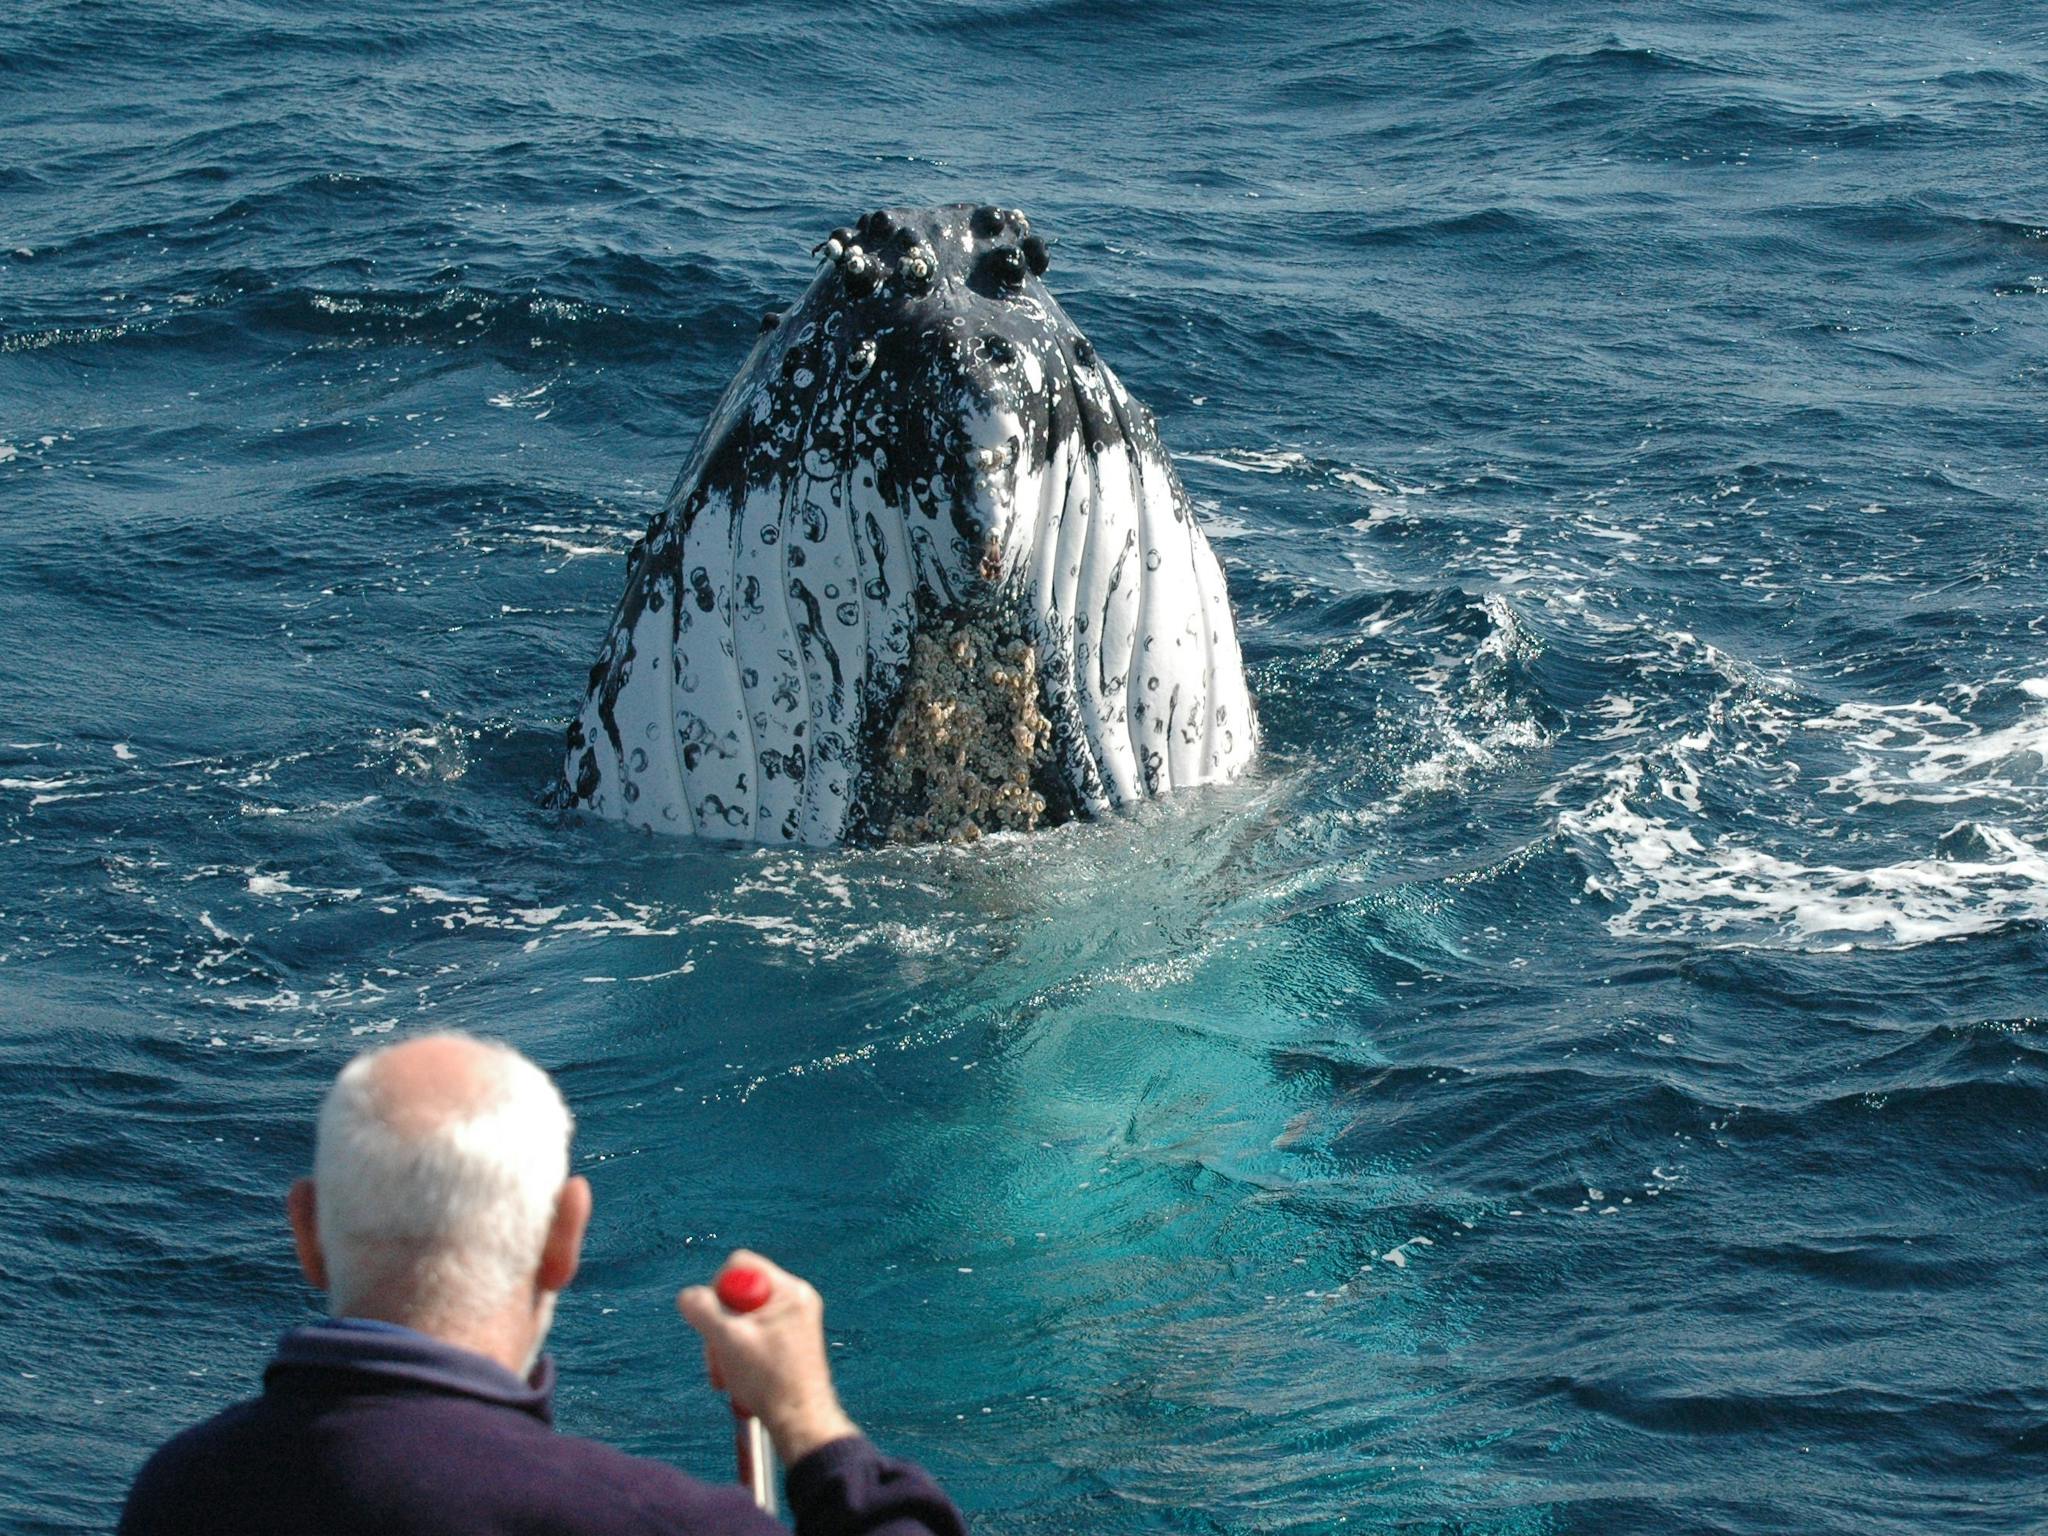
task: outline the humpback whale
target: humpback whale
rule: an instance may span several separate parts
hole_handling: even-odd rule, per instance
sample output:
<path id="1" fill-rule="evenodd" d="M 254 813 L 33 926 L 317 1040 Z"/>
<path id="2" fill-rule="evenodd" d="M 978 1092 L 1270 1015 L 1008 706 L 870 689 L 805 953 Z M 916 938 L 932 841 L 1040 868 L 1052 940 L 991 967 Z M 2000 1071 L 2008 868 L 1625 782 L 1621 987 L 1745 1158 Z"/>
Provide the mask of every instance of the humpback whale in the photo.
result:
<path id="1" fill-rule="evenodd" d="M 1253 757 L 1259 737 L 1223 576 L 1145 407 L 1133 399 L 1042 283 L 1050 251 L 1015 210 L 964 205 L 875 211 L 820 243 L 820 273 L 791 310 L 765 315 L 761 334 L 697 440 L 666 502 L 628 552 L 625 589 L 568 732 L 559 803 L 673 835 L 816 845 L 852 840 L 960 840 L 1102 814 L 1180 788 L 1236 778 Z"/>

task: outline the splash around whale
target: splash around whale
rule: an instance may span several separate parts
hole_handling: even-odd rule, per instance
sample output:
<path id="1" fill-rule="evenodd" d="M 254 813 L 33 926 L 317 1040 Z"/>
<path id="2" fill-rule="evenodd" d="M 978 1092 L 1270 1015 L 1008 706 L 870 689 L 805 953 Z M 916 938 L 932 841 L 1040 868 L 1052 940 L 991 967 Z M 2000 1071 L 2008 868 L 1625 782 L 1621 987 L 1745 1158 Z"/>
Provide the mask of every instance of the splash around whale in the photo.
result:
<path id="1" fill-rule="evenodd" d="M 707 423 L 663 509 L 628 553 L 627 583 L 568 737 L 560 802 L 658 832 L 770 843 L 962 839 L 1098 815 L 1175 789 L 1236 778 L 1255 754 L 1258 734 L 1223 578 L 1146 408 L 1134 400 L 1042 284 L 1048 248 L 1011 209 L 961 206 L 873 212 L 819 246 L 825 265 L 797 306 L 765 318 L 761 336 Z"/>

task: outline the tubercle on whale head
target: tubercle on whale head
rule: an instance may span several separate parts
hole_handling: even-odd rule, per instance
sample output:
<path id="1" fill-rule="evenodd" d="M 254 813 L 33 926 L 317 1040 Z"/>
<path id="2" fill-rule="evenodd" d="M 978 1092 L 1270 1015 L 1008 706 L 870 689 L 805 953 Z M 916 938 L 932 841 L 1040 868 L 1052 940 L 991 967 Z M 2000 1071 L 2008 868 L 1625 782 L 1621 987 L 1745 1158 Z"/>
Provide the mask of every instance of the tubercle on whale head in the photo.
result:
<path id="1" fill-rule="evenodd" d="M 1030 221 L 1018 211 L 995 205 L 955 204 L 934 209 L 880 208 L 832 230 L 811 250 L 858 299 L 878 293 L 920 297 L 956 282 L 974 288 L 987 298 L 1021 294 L 1026 278 L 1043 276 L 1051 258 L 1046 240 L 1032 233 Z"/>

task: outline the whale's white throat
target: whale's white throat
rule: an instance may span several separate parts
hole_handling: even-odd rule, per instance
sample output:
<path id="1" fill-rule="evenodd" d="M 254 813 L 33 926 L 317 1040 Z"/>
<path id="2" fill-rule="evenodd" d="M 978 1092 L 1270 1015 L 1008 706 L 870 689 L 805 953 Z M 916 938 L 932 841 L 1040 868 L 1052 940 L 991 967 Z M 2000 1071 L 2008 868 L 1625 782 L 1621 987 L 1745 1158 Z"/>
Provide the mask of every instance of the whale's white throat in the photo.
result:
<path id="1" fill-rule="evenodd" d="M 1040 282 L 1046 251 L 1014 212 L 961 206 L 872 214 L 821 247 L 829 263 L 790 313 L 773 317 L 711 417 L 664 508 L 629 555 L 628 581 L 568 740 L 563 799 L 606 816 L 674 834 L 823 845 L 851 837 L 962 837 L 1100 813 L 1175 789 L 1237 777 L 1258 739 L 1224 580 L 1145 408 L 1132 399 Z"/>

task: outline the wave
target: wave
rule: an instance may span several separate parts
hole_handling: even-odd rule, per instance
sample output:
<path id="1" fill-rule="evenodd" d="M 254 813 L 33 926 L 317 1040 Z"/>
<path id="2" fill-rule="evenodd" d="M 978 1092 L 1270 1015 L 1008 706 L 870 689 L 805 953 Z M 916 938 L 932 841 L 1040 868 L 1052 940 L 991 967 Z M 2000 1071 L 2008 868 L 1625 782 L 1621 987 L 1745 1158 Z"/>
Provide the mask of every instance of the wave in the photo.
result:
<path id="1" fill-rule="evenodd" d="M 1945 91 L 1964 92 L 1984 91 L 2002 106 L 2040 91 L 2043 81 L 2040 74 L 2019 68 L 1984 65 L 1970 68 L 1949 69 L 1933 76 L 1929 83 Z"/>
<path id="2" fill-rule="evenodd" d="M 1584 810 L 1561 816 L 1559 828 L 1588 849 L 1587 891 L 1616 908 L 1608 927 L 1618 936 L 1663 937 L 1694 936 L 1727 943 L 1783 943 L 1836 949 L 1868 944 L 1912 946 L 2048 921 L 2048 850 L 1995 826 L 1961 829 L 1933 856 L 1864 865 L 1806 861 L 1736 837 L 1700 832 L 1657 813 L 1636 810 L 1631 801 L 1665 793 L 1639 768 L 1616 769 L 1609 793 Z"/>
<path id="3" fill-rule="evenodd" d="M 1983 274 L 1993 280 L 1995 293 L 2024 292 L 2040 279 L 2025 268 L 2047 259 L 2048 224 L 1949 206 L 1928 196 L 1887 195 L 1860 202 L 1806 202 L 1783 204 L 1758 211 L 1759 222 L 1783 234 L 1758 238 L 1757 245 L 1777 258 L 1820 265 L 1848 260 L 1878 264 L 1888 271 L 1936 276 Z M 1889 343 L 1890 349 L 1919 372 L 1948 371 L 1951 367 L 1939 342 L 1932 336 L 1915 346 L 1902 336 Z M 1875 343 L 1875 335 L 1858 339 L 1865 350 Z M 1968 323 L 1959 310 L 1957 323 Z"/>
<path id="4" fill-rule="evenodd" d="M 1637 155 L 1673 156 L 1720 160 L 1758 153 L 1822 148 L 1897 151 L 1958 142 L 1967 136 L 1967 126 L 1914 110 L 1834 107 L 1802 107 L 1761 99 L 1688 102 L 1681 99 L 1659 101 L 1655 111 L 1638 113 L 1609 136 L 1615 146 Z"/>
<path id="5" fill-rule="evenodd" d="M 1347 70 L 1345 78 L 1366 78 L 1382 68 L 1387 58 L 1422 57 L 1433 62 L 1482 54 L 1486 46 L 1474 32 L 1461 25 L 1449 25 L 1433 31 L 1378 31 L 1342 34 L 1321 38 L 1308 47 L 1284 48 L 1270 57 L 1269 68 L 1275 73 L 1284 76 L 1303 71 L 1336 70 L 1350 62 L 1365 68 L 1367 74 Z"/>
<path id="6" fill-rule="evenodd" d="M 1978 1265 L 1956 1262 L 1959 1244 L 1936 1233 L 1910 1237 L 1891 1231 L 1841 1233 L 1764 1243 L 1736 1243 L 1723 1246 L 1720 1254 L 1729 1262 L 1831 1287 L 1890 1294 L 1918 1295 L 1965 1290 L 1981 1285 L 1984 1277 Z"/>
<path id="7" fill-rule="evenodd" d="M 1958 1438 L 1998 1441 L 2036 1419 L 2048 1406 L 2037 1393 L 1994 1390 L 1930 1396 L 1924 1389 L 1910 1392 L 1863 1386 L 1828 1387 L 1788 1375 L 1769 1389 L 1654 1387 L 1639 1379 L 1611 1376 L 1567 1379 L 1555 1385 L 1579 1407 L 1631 1427 L 1661 1435 L 1713 1438 L 1775 1436 L 1860 1444 L 1876 1433 L 1897 1457 L 1906 1446 L 1915 1446 L 1935 1463 L 1956 1452 Z"/>
<path id="8" fill-rule="evenodd" d="M 1067 47 L 1079 41 L 1104 40 L 1118 23 L 1127 40 L 1134 36 L 1203 38 L 1212 20 L 1233 15 L 1234 7 L 1219 0 L 1165 9 L 1142 0 L 965 0 L 937 5 L 904 4 L 897 0 L 898 14 L 919 30 L 946 36 L 976 39 L 1000 39 L 1037 48 Z"/>
<path id="9" fill-rule="evenodd" d="M 1349 210 L 1330 213 L 1333 235 L 1358 248 L 1457 250 L 1461 261 L 1512 260 L 1548 266 L 1561 261 L 1586 259 L 1591 255 L 1570 222 L 1523 208 L 1495 205 L 1457 213 L 1399 223 L 1368 222 Z"/>
<path id="10" fill-rule="evenodd" d="M 1653 46 L 1627 45 L 1612 37 L 1604 44 L 1590 49 L 1561 51 L 1544 54 L 1526 67 L 1528 75 L 1541 78 L 1638 80 L 1663 76 L 1694 77 L 1729 76 L 1740 72 L 1731 66 L 1692 58 Z"/>
<path id="11" fill-rule="evenodd" d="M 661 361 L 708 342 L 729 347 L 736 361 L 757 330 L 766 295 L 748 303 L 745 286 L 708 276 L 703 263 L 658 263 L 624 252 L 565 253 L 524 288 L 476 286 L 450 271 L 444 284 L 416 287 L 368 287 L 281 281 L 262 271 L 240 268 L 174 278 L 173 290 L 121 296 L 118 318 L 18 319 L 0 334 L 0 353 L 88 349 L 107 345 L 198 353 L 268 344 L 292 349 L 322 344 L 460 348 L 477 346 L 503 354 L 523 371 L 570 357 L 592 361 Z"/>

